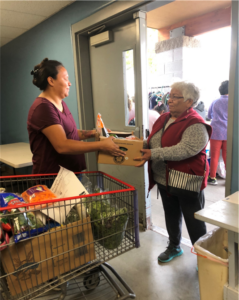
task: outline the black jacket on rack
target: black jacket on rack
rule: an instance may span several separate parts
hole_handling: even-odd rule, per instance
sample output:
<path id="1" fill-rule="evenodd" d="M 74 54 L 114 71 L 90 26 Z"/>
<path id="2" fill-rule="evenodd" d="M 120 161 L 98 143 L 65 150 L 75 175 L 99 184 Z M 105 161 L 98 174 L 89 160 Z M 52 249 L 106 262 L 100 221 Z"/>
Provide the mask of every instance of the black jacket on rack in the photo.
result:
<path id="1" fill-rule="evenodd" d="M 153 109 L 157 104 L 157 102 L 158 96 L 154 94 L 151 98 L 150 96 L 149 103 L 149 109 Z"/>

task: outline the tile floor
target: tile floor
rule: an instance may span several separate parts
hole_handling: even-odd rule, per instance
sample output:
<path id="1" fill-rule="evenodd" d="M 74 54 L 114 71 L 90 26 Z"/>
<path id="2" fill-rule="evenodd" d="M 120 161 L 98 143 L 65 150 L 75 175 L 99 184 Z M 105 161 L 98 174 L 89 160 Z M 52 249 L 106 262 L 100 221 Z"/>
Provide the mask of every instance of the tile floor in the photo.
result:
<path id="1" fill-rule="evenodd" d="M 136 300 L 200 300 L 200 296 L 198 278 L 198 272 L 196 271 L 197 259 L 195 255 L 191 254 L 189 246 L 181 245 L 185 253 L 181 256 L 176 258 L 169 263 L 163 264 L 159 264 L 157 260 L 158 254 L 164 251 L 167 241 L 167 237 L 150 230 L 140 232 L 140 247 L 129 251 L 109 261 L 109 263 L 132 289 L 136 295 Z M 104 281 L 102 281 L 98 287 L 89 294 L 82 297 L 81 288 L 78 283 L 78 291 L 73 291 L 78 294 L 71 297 L 71 291 L 67 292 L 70 294 L 64 300 L 82 299 L 87 300 L 114 300 L 118 299 L 112 291 L 103 289 Z M 36 300 L 60 300 L 58 291 L 53 291 L 50 295 L 41 297 Z M 86 292 L 84 288 L 82 289 Z"/>
<path id="2" fill-rule="evenodd" d="M 169 263 L 163 264 L 159 264 L 157 260 L 158 255 L 165 250 L 165 246 L 167 243 L 167 237 L 164 236 L 153 231 L 148 230 L 140 233 L 140 237 L 141 247 L 130 251 L 117 258 L 114 259 L 109 262 L 133 290 L 135 292 L 137 300 L 200 300 L 198 277 L 198 272 L 196 271 L 197 259 L 195 255 L 191 254 L 189 246 L 181 245 L 185 253 L 181 256 L 176 258 Z"/>

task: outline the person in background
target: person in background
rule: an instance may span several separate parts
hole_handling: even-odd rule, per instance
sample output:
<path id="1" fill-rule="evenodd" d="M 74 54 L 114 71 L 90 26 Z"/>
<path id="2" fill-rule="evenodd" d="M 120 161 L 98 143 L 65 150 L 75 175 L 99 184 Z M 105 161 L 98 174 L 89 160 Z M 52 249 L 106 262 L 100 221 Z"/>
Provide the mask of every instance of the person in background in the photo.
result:
<path id="1" fill-rule="evenodd" d="M 158 112 L 155 110 L 153 109 L 148 111 L 149 123 L 149 133 L 151 133 L 153 126 L 155 122 L 160 116 Z"/>
<path id="2" fill-rule="evenodd" d="M 164 113 L 168 111 L 167 106 L 161 102 L 159 102 L 154 108 L 153 110 L 149 110 L 149 133 L 151 133 L 153 126 L 157 119 Z"/>
<path id="3" fill-rule="evenodd" d="M 149 108 L 150 110 L 154 109 L 154 108 L 157 104 L 159 100 L 160 102 L 160 99 L 157 94 L 152 94 L 152 95 L 149 100 Z"/>
<path id="4" fill-rule="evenodd" d="M 131 125 L 135 125 L 135 102 L 134 104 L 133 99 L 128 96 L 128 124 Z"/>
<path id="5" fill-rule="evenodd" d="M 154 110 L 158 112 L 160 116 L 164 113 L 168 112 L 168 110 L 167 106 L 163 103 L 161 103 L 157 104 L 154 108 Z"/>
<path id="6" fill-rule="evenodd" d="M 75 122 L 71 113 L 63 99 L 68 96 L 71 84 L 69 80 L 68 73 L 64 66 L 59 62 L 55 60 L 49 60 L 46 57 L 41 63 L 35 66 L 31 73 L 33 76 L 33 84 L 39 88 L 42 92 L 35 100 L 31 106 L 28 114 L 27 125 L 31 150 L 33 154 L 33 174 L 37 174 L 58 173 L 60 166 L 74 172 L 80 172 L 86 168 L 84 153 L 96 151 L 102 151 L 115 156 L 124 156 L 124 152 L 120 150 L 118 146 L 112 141 L 113 137 L 108 138 L 104 141 L 90 142 L 81 142 L 88 138 L 95 137 L 96 130 L 78 130 Z"/>
<path id="7" fill-rule="evenodd" d="M 221 148 L 222 150 L 222 155 L 224 163 L 226 168 L 227 141 L 227 132 L 228 110 L 228 87 L 229 81 L 227 80 L 222 82 L 219 88 L 220 95 L 222 96 L 218 99 L 213 101 L 209 108 L 208 113 L 208 118 L 212 120 L 211 125 L 213 130 L 212 135 L 210 141 L 210 152 L 211 156 L 210 169 L 210 174 L 208 178 L 208 183 L 212 185 L 217 185 L 216 173 Z"/>
<path id="8" fill-rule="evenodd" d="M 193 106 L 196 105 L 199 98 L 199 90 L 193 83 L 177 82 L 171 86 L 171 90 L 168 102 L 169 108 L 169 112 L 163 114 L 158 118 L 148 139 L 144 142 L 143 156 L 134 159 L 140 163 L 135 167 L 142 167 L 148 160 L 149 186 L 149 191 L 157 184 L 161 195 L 165 216 L 166 226 L 169 236 L 169 243 L 166 250 L 158 256 L 158 261 L 165 263 L 170 261 L 174 258 L 183 254 L 183 250 L 180 246 L 181 242 L 182 228 L 182 216 L 183 214 L 192 245 L 202 236 L 206 233 L 206 227 L 205 223 L 194 218 L 194 213 L 203 208 L 205 203 L 204 190 L 207 185 L 207 177 L 209 173 L 209 167 L 206 156 L 205 150 L 211 134 L 212 129 L 210 125 L 206 124 L 202 117 L 194 111 Z M 169 183 L 169 170 L 173 171 L 174 180 Z M 197 191 L 190 192 L 195 185 L 196 179 L 199 180 Z M 181 186 L 182 181 L 187 183 L 187 185 Z M 190 180 L 194 174 L 193 181 Z M 188 185 L 190 188 L 186 189 Z"/>
<path id="9" fill-rule="evenodd" d="M 194 108 L 195 111 L 200 115 L 201 115 L 204 120 L 206 120 L 206 115 L 205 106 L 203 101 L 199 101 L 198 105 L 195 107 Z"/>

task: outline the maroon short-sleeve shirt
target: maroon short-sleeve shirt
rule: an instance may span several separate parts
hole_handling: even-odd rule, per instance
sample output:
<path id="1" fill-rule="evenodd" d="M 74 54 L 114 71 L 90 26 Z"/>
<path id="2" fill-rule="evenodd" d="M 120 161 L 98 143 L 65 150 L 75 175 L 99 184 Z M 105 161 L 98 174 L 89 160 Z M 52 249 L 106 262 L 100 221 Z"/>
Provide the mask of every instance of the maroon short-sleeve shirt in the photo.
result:
<path id="1" fill-rule="evenodd" d="M 51 102 L 44 98 L 37 97 L 31 107 L 28 114 L 27 126 L 31 150 L 33 154 L 33 174 L 37 174 L 58 173 L 61 166 L 74 172 L 78 172 L 86 169 L 85 159 L 84 154 L 73 155 L 58 154 L 48 139 L 42 132 L 43 129 L 53 125 L 58 124 L 62 126 L 68 139 L 79 140 L 76 124 L 70 111 L 64 101 L 62 101 L 63 108 L 63 112 L 59 111 Z"/>

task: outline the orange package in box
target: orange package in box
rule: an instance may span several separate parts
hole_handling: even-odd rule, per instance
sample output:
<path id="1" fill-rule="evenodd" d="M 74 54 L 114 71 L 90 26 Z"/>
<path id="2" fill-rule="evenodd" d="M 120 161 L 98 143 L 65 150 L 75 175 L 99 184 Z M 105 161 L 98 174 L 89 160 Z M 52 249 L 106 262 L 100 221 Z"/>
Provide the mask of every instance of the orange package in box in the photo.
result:
<path id="1" fill-rule="evenodd" d="M 57 197 L 55 194 L 50 191 L 47 186 L 43 185 L 37 185 L 28 189 L 24 192 L 21 195 L 25 202 L 30 203 L 40 202 L 43 201 L 52 199 L 56 199 Z M 41 207 L 42 208 L 46 207 L 48 205 L 53 205 L 51 204 L 42 204 Z"/>

